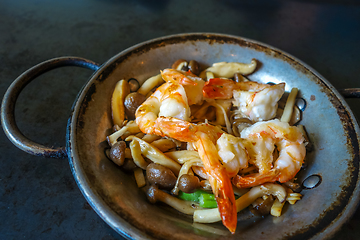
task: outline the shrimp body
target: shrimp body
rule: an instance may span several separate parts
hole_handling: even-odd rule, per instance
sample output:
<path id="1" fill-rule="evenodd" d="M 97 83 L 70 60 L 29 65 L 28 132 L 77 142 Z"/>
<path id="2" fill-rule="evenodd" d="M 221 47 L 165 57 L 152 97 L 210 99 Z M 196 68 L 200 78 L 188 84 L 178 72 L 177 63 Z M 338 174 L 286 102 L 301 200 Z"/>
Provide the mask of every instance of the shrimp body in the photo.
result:
<path id="1" fill-rule="evenodd" d="M 164 135 L 182 141 L 193 143 L 202 161 L 217 202 L 218 208 L 224 225 L 233 233 L 235 232 L 237 221 L 237 215 L 235 202 L 235 198 L 230 178 L 226 169 L 219 160 L 218 151 L 215 144 L 216 140 L 219 139 L 224 132 L 218 127 L 207 124 L 200 124 L 198 125 L 178 119 L 159 117 L 157 126 Z"/>
<path id="2" fill-rule="evenodd" d="M 277 103 L 285 91 L 285 83 L 282 83 L 274 85 L 263 84 L 251 81 L 243 82 L 235 82 L 229 79 L 215 78 L 209 80 L 205 85 L 203 89 L 204 97 L 216 99 L 227 99 L 234 98 L 233 105 L 238 108 L 238 112 L 255 122 L 267 120 L 271 119 L 275 117 L 278 105 Z"/>
<path id="3" fill-rule="evenodd" d="M 244 140 L 240 138 L 233 136 L 234 135 L 223 133 L 221 137 L 217 140 L 216 145 L 220 159 L 223 165 L 226 169 L 230 177 L 234 177 L 240 170 L 248 167 L 248 157 L 246 149 L 245 150 Z"/>
<path id="4" fill-rule="evenodd" d="M 159 135 L 156 128 L 156 121 L 159 116 L 170 117 L 175 117 L 187 121 L 190 119 L 190 110 L 184 88 L 179 84 L 175 84 L 168 82 L 162 85 L 137 109 L 136 114 L 136 122 L 140 129 L 141 130 L 149 134 L 155 134 Z"/>
<path id="5" fill-rule="evenodd" d="M 166 82 L 160 86 L 137 110 L 135 115 L 137 124 L 142 131 L 151 134 L 161 135 L 156 127 L 156 121 L 159 116 L 168 117 L 172 117 L 184 120 L 189 122 L 191 113 L 189 105 L 198 103 L 202 101 L 201 90 L 204 84 L 203 80 L 190 74 L 172 69 L 166 69 L 160 73 Z M 197 95 L 193 93 L 197 91 Z"/>
<path id="6" fill-rule="evenodd" d="M 201 92 L 203 83 L 202 79 L 198 79 L 190 73 L 187 73 L 171 69 L 166 69 L 161 73 L 166 83 L 159 87 L 136 111 L 136 122 L 142 132 L 149 134 L 153 134 L 170 137 L 185 142 L 191 143 L 197 150 L 202 161 L 217 202 L 219 211 L 224 225 L 234 234 L 237 223 L 237 215 L 235 202 L 235 198 L 230 178 L 226 170 L 219 161 L 219 157 L 215 143 L 219 137 L 223 134 L 223 131 L 218 127 L 207 124 L 194 124 L 189 122 L 190 112 L 189 104 L 195 104 L 202 101 L 202 96 Z M 184 87 L 191 86 L 186 90 Z"/>
<path id="7" fill-rule="evenodd" d="M 304 143 L 304 139 L 301 132 L 295 127 L 276 119 L 263 122 L 259 122 L 241 132 L 241 138 L 246 139 L 247 144 L 245 147 L 249 153 L 249 162 L 255 165 L 259 169 L 259 173 L 246 175 L 247 176 L 242 177 L 238 175 L 233 178 L 233 183 L 240 188 L 246 188 L 251 187 L 268 182 L 273 182 L 278 181 L 282 183 L 291 180 L 301 168 L 306 152 Z M 274 157 L 275 146 L 279 153 L 275 161 L 273 155 Z"/>
<path id="8" fill-rule="evenodd" d="M 183 86 L 188 100 L 188 104 L 191 105 L 198 104 L 202 102 L 203 101 L 203 97 L 201 93 L 202 90 L 205 83 L 203 79 L 198 77 L 190 72 L 186 72 L 172 69 L 164 69 L 161 74 L 164 80 L 168 82 L 170 82 L 174 84 L 179 84 Z"/>

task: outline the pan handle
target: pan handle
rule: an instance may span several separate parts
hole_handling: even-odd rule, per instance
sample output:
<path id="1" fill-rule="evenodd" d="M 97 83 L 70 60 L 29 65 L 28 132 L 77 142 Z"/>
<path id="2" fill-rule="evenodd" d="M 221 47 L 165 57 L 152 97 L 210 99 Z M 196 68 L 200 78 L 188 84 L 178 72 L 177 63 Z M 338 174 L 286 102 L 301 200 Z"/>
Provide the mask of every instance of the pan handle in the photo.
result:
<path id="1" fill-rule="evenodd" d="M 344 89 L 340 89 L 339 92 L 343 97 L 348 98 L 360 98 L 360 88 L 346 88 Z"/>
<path id="2" fill-rule="evenodd" d="M 60 67 L 69 66 L 76 66 L 90 69 L 95 71 L 99 69 L 99 64 L 83 58 L 75 57 L 60 57 L 45 61 L 29 69 L 19 76 L 10 86 L 7 90 L 3 98 L 1 106 L 1 122 L 5 133 L 10 140 L 15 146 L 28 153 L 39 156 L 58 158 L 66 158 L 67 154 L 64 147 L 56 148 L 49 147 L 36 143 L 24 136 L 18 128 L 15 119 L 15 103 L 20 93 L 25 87 L 29 83 L 37 77 L 49 71 Z"/>

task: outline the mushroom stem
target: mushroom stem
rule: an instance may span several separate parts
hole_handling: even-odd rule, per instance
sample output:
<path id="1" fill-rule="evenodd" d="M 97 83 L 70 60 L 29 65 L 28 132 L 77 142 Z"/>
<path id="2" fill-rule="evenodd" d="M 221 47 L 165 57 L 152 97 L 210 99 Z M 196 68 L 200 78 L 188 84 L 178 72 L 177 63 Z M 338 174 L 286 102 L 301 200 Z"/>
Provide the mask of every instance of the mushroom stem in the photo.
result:
<path id="1" fill-rule="evenodd" d="M 201 78 L 205 79 L 206 76 L 206 72 L 212 72 L 214 75 L 214 77 L 219 77 L 230 78 L 234 77 L 234 73 L 239 73 L 243 75 L 247 75 L 253 73 L 255 70 L 257 66 L 257 61 L 253 58 L 250 63 L 227 62 L 223 62 L 215 63 L 210 67 L 201 72 L 200 75 Z"/>
<path id="2" fill-rule="evenodd" d="M 125 133 L 129 132 L 132 134 L 133 134 L 141 132 L 135 121 L 129 121 L 126 125 L 119 130 L 108 136 L 107 139 L 109 145 L 112 146 L 118 141 L 116 140 L 125 134 Z"/>
<path id="3" fill-rule="evenodd" d="M 281 122 L 285 122 L 289 123 L 293 112 L 293 110 L 295 103 L 296 98 L 298 91 L 298 89 L 296 88 L 292 88 L 287 100 L 284 108 L 283 115 L 282 115 L 280 120 Z"/>
<path id="4" fill-rule="evenodd" d="M 142 155 L 147 158 L 154 162 L 167 167 L 173 171 L 176 175 L 178 175 L 181 168 L 180 164 L 168 157 L 165 154 L 155 147 L 141 139 L 138 138 L 132 135 L 126 138 L 125 141 L 136 141 L 139 143 L 141 152 Z"/>
<path id="5" fill-rule="evenodd" d="M 203 166 L 202 161 L 199 159 L 195 159 L 188 161 L 183 164 L 179 172 L 179 173 L 175 186 L 171 192 L 175 195 L 178 195 L 179 190 L 178 183 L 179 185 L 179 181 L 182 175 L 187 174 L 190 170 L 192 166 Z"/>
<path id="6" fill-rule="evenodd" d="M 112 113 L 113 123 L 117 125 L 121 125 L 125 118 L 125 111 L 124 102 L 125 98 L 130 92 L 130 87 L 128 82 L 124 80 L 120 80 L 116 85 L 112 95 L 111 104 Z"/>
<path id="7" fill-rule="evenodd" d="M 152 203 L 157 203 L 155 202 L 160 201 L 164 203 L 185 214 L 190 215 L 194 214 L 194 212 L 198 207 L 196 203 L 179 199 L 161 190 L 155 185 L 154 185 L 149 188 L 147 192 L 147 196 L 148 200 Z"/>
<path id="8" fill-rule="evenodd" d="M 162 78 L 161 74 L 159 74 L 154 76 L 146 80 L 145 81 L 138 90 L 137 92 L 145 96 L 155 87 L 165 82 L 164 81 Z"/>
<path id="9" fill-rule="evenodd" d="M 132 157 L 134 162 L 138 167 L 145 170 L 149 163 L 145 161 L 146 160 L 142 157 L 141 152 L 140 144 L 136 141 L 135 142 L 134 140 L 130 142 L 130 148 Z"/>
<path id="10" fill-rule="evenodd" d="M 270 183 L 266 183 L 256 187 L 254 187 L 248 192 L 236 200 L 236 204 L 237 212 L 241 211 L 247 207 L 258 198 L 264 195 L 273 195 L 277 197 L 280 202 L 284 202 L 286 198 L 287 194 L 285 188 L 278 184 Z M 193 216 L 194 222 L 207 223 L 211 223 L 216 222 L 221 220 L 220 214 L 218 208 L 214 208 L 212 209 L 207 209 L 195 210 Z"/>

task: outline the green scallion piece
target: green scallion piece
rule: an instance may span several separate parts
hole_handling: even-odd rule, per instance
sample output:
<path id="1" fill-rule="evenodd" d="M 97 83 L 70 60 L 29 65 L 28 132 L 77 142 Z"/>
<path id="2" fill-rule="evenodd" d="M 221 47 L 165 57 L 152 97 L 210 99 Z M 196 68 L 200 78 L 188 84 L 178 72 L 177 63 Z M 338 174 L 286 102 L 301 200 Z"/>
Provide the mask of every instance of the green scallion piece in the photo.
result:
<path id="1" fill-rule="evenodd" d="M 200 207 L 207 208 L 215 208 L 217 207 L 217 203 L 214 194 L 201 190 L 197 190 L 193 193 L 185 193 L 181 191 L 179 191 L 178 197 L 181 199 L 188 201 L 193 201 L 199 203 Z"/>
<path id="2" fill-rule="evenodd" d="M 204 208 L 216 208 L 217 206 L 217 202 L 216 202 L 214 194 L 206 193 L 202 193 L 199 198 L 199 205 Z"/>

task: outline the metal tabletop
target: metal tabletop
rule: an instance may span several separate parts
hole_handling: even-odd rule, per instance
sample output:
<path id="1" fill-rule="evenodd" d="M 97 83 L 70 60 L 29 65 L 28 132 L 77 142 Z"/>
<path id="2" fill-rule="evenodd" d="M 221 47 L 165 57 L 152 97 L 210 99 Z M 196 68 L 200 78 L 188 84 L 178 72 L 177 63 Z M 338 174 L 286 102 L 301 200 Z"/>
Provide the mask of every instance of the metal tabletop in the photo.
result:
<path id="1" fill-rule="evenodd" d="M 132 1 L 110 0 L 64 0 L 60 1 L 42 0 L 0 0 L 0 96 L 2 96 L 13 80 L 26 70 L 42 61 L 61 56 L 77 56 L 86 58 L 101 64 L 117 53 L 135 44 L 154 38 L 172 34 L 190 32 L 207 32 L 231 34 L 263 42 L 285 51 L 307 63 L 327 79 L 338 89 L 356 87 L 360 87 L 360 43 L 360 1 L 333 0 L 275 1 L 268 0 L 176 1 L 164 0 L 152 1 L 140 0 Z M 1 130 L 0 132 L 0 239 L 123 239 L 95 214 L 78 189 L 66 159 L 48 159 L 30 155 L 14 147 Z M 52 71 L 40 77 L 26 87 L 21 94 L 16 106 L 16 120 L 21 131 L 31 139 L 48 146 L 64 146 L 66 126 L 73 100 L 93 71 L 72 67 Z M 358 210 L 349 222 L 335 235 L 333 239 L 360 239 L 360 210 Z M 359 99 L 347 99 L 349 104 L 358 120 L 360 116 Z"/>

